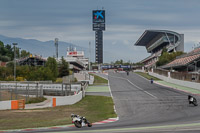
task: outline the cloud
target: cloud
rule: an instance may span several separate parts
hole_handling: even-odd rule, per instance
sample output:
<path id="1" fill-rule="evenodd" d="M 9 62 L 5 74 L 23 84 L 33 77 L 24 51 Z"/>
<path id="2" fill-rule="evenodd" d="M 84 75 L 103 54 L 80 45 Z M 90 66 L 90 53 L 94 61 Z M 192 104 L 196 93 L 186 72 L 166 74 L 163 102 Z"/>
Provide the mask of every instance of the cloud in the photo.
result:
<path id="1" fill-rule="evenodd" d="M 146 51 L 145 47 L 136 47 L 134 44 L 146 29 L 162 29 L 171 30 L 185 35 L 185 46 L 186 50 L 190 49 L 191 45 L 200 41 L 199 37 L 200 35 L 200 20 L 199 15 L 200 9 L 199 7 L 200 1 L 196 0 L 189 1 L 187 0 L 169 0 L 165 1 L 155 0 L 147 1 L 149 0 L 94 0 L 61 0 L 57 1 L 53 0 L 44 0 L 40 1 L 30 0 L 22 0 L 18 1 L 12 0 L 0 1 L 0 13 L 1 11 L 0 20 L 0 34 L 12 37 L 18 37 L 30 39 L 37 39 L 43 41 L 53 40 L 56 36 L 61 41 L 72 42 L 84 47 L 88 47 L 88 43 L 90 40 L 93 45 L 95 38 L 95 33 L 92 29 L 92 10 L 104 7 L 106 11 L 106 31 L 103 32 L 104 46 L 106 49 L 109 45 L 113 51 L 105 60 L 117 59 L 118 58 L 123 58 L 136 61 L 148 55 Z M 123 54 L 118 54 L 120 50 Z M 116 55 L 111 58 L 112 54 Z"/>
<path id="2" fill-rule="evenodd" d="M 110 44 L 114 45 L 118 42 L 116 41 L 114 41 Z"/>
<path id="3" fill-rule="evenodd" d="M 127 40 L 123 40 L 123 44 L 128 45 L 132 44 Z"/>

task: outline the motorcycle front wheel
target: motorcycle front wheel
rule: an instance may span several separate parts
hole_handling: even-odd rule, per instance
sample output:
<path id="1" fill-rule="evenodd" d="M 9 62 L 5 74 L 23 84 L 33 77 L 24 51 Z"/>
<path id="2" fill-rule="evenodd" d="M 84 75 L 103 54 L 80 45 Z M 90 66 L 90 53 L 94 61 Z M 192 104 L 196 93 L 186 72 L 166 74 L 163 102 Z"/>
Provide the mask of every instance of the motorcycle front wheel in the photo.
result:
<path id="1" fill-rule="evenodd" d="M 75 121 L 74 124 L 77 128 L 81 128 L 82 126 L 80 122 L 79 121 Z"/>
<path id="2" fill-rule="evenodd" d="M 193 104 L 194 106 L 198 106 L 198 105 L 195 101 Z"/>

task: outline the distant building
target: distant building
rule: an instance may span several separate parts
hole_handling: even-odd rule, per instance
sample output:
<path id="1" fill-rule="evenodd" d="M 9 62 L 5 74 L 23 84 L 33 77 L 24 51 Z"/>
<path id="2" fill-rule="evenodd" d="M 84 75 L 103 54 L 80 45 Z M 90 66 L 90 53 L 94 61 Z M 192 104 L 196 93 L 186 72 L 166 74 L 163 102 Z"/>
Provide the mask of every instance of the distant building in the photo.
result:
<path id="1" fill-rule="evenodd" d="M 65 58 L 68 63 L 69 61 L 69 65 L 70 69 L 72 69 L 76 72 L 87 69 L 88 68 L 89 60 L 89 59 L 84 57 L 84 51 L 76 51 L 76 48 L 70 48 L 72 49 L 68 49 L 67 53 L 66 58 Z"/>
<path id="2" fill-rule="evenodd" d="M 181 72 L 193 72 L 200 73 L 200 47 L 198 47 L 196 48 L 190 52 L 186 54 L 179 56 L 174 60 L 171 62 L 163 66 L 162 67 L 162 68 L 170 70 L 173 70 Z"/>
<path id="3" fill-rule="evenodd" d="M 2 67 L 6 67 L 6 62 L 4 62 L 0 61 L 0 66 Z"/>
<path id="4" fill-rule="evenodd" d="M 173 31 L 163 30 L 146 30 L 141 36 L 138 40 L 134 45 L 137 46 L 145 46 L 147 50 L 148 53 L 151 53 L 151 55 L 140 62 L 140 63 L 144 64 L 145 68 L 151 68 L 156 66 L 156 62 L 158 61 L 158 57 L 161 55 L 163 48 L 166 48 L 168 52 L 183 51 L 184 51 L 184 35 L 182 34 L 177 33 Z"/>
<path id="5" fill-rule="evenodd" d="M 17 63 L 22 66 L 22 65 L 35 66 L 44 66 L 47 60 L 41 57 L 42 56 L 32 55 L 32 54 L 27 57 L 23 58 L 17 60 Z"/>

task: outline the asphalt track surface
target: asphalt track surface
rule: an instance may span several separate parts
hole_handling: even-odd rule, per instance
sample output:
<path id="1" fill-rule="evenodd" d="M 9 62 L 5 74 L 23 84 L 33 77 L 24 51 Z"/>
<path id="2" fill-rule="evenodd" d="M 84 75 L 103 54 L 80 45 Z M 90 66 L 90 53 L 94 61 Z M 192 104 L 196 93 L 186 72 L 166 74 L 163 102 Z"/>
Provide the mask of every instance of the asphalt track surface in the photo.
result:
<path id="1" fill-rule="evenodd" d="M 80 129 L 74 127 L 61 129 L 49 130 L 37 131 L 40 132 L 62 132 L 73 133 L 77 132 L 94 133 L 103 133 L 107 132 L 111 133 L 120 132 L 127 133 L 131 132 L 152 133 L 200 133 L 200 106 L 195 107 L 188 104 L 187 97 L 188 93 L 178 91 L 171 88 L 164 87 L 156 84 L 150 84 L 149 81 L 134 73 L 130 73 L 127 77 L 126 73 L 109 73 L 108 77 L 111 90 L 119 120 L 116 122 L 100 125 L 94 125 L 92 128 L 84 127 Z M 197 100 L 200 101 L 200 99 L 197 95 Z"/>

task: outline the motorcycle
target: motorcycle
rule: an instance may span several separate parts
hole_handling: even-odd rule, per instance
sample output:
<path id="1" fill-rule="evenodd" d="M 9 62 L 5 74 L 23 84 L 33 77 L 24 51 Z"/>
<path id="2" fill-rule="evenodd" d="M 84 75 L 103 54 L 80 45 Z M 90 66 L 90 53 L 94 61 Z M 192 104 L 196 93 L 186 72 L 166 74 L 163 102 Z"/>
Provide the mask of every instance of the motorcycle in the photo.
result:
<path id="1" fill-rule="evenodd" d="M 80 128 L 84 126 L 92 127 L 92 124 L 84 117 L 78 115 L 72 114 L 71 113 L 72 123 L 74 123 L 75 127 Z"/>
<path id="2" fill-rule="evenodd" d="M 152 84 L 153 84 L 153 80 L 152 77 L 150 81 L 151 83 Z"/>
<path id="3" fill-rule="evenodd" d="M 196 98 L 192 97 L 194 96 L 188 95 L 188 98 L 189 104 L 193 104 L 194 106 L 198 106 Z"/>
<path id="4" fill-rule="evenodd" d="M 127 70 L 127 75 L 128 77 L 129 73 Z"/>

